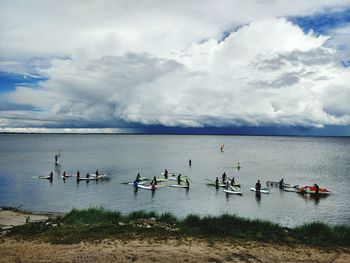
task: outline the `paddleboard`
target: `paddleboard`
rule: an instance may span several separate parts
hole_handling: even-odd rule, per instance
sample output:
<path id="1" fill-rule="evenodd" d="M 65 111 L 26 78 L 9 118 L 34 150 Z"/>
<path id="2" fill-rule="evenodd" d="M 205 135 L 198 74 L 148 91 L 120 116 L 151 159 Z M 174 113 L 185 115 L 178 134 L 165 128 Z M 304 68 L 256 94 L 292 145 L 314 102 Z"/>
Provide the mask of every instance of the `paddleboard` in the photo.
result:
<path id="1" fill-rule="evenodd" d="M 134 185 L 134 182 L 126 182 L 124 183 L 121 184 Z M 138 185 L 143 185 L 147 182 L 138 182 Z"/>
<path id="2" fill-rule="evenodd" d="M 185 185 L 171 184 L 170 187 L 181 188 L 189 188 L 189 187 Z"/>
<path id="3" fill-rule="evenodd" d="M 138 188 L 148 190 L 152 190 L 152 186 L 150 185 L 145 186 L 147 185 L 138 185 Z M 164 185 L 155 185 L 155 190 L 159 189 L 160 188 L 166 186 Z"/>
<path id="4" fill-rule="evenodd" d="M 222 191 L 228 194 L 242 195 L 242 193 L 238 191 L 224 190 Z"/>
<path id="5" fill-rule="evenodd" d="M 267 188 L 262 188 L 260 191 L 260 193 L 269 194 L 269 189 Z M 251 186 L 250 190 L 256 192 L 256 189 L 252 187 Z"/>
<path id="6" fill-rule="evenodd" d="M 296 192 L 299 190 L 297 188 L 291 187 L 285 187 L 283 190 L 287 192 Z"/>
<path id="7" fill-rule="evenodd" d="M 79 178 L 76 180 L 83 181 L 90 181 L 94 180 L 97 181 L 98 179 L 94 177 L 92 179 L 91 177 L 87 178 L 86 177 L 84 178 Z"/>

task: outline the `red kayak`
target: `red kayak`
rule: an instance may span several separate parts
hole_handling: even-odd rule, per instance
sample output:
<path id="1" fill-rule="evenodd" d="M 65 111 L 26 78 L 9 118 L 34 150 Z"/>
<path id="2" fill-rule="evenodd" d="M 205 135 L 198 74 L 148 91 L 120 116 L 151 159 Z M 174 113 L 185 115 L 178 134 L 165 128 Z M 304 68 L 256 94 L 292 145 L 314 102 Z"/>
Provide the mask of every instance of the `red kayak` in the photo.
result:
<path id="1" fill-rule="evenodd" d="M 316 192 L 316 187 L 314 186 L 303 186 L 305 187 L 298 188 L 297 192 L 302 193 L 311 194 L 315 194 Z M 319 187 L 319 189 L 318 194 L 322 195 L 326 195 L 330 194 L 330 191 L 325 188 Z"/>

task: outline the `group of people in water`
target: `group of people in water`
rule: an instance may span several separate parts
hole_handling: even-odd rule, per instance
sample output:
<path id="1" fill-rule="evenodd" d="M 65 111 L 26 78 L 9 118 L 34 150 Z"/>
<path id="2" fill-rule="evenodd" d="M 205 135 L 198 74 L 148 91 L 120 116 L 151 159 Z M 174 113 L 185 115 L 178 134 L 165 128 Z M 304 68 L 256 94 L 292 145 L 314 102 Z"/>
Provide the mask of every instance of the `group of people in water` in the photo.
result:
<path id="1" fill-rule="evenodd" d="M 80 175 L 80 171 L 78 170 L 76 174 L 76 181 L 79 183 L 80 180 L 83 179 L 89 179 L 90 177 L 90 173 L 87 173 L 85 178 L 81 178 Z M 67 178 L 72 177 L 72 175 L 68 175 L 65 170 L 62 175 L 62 179 L 65 181 Z M 49 180 L 52 182 L 53 180 L 53 172 L 51 171 L 48 177 L 45 178 Z M 97 181 L 99 175 L 99 171 L 97 169 L 94 176 Z"/>
<path id="2" fill-rule="evenodd" d="M 153 191 L 155 191 L 157 187 L 158 183 L 160 180 L 155 176 L 154 176 L 150 183 L 151 189 Z M 133 185 L 135 189 L 138 189 L 139 187 L 139 182 L 143 180 L 140 175 L 140 173 L 138 173 L 135 180 L 134 179 Z M 178 173 L 177 180 L 178 185 L 181 185 L 182 180 L 181 176 L 183 175 L 179 174 Z M 167 170 L 166 168 L 163 174 L 164 175 L 164 179 L 168 179 L 169 173 Z M 185 179 L 186 187 L 187 188 L 189 189 L 190 186 L 189 179 L 187 178 Z M 190 160 L 189 160 L 190 162 L 192 161 Z"/>

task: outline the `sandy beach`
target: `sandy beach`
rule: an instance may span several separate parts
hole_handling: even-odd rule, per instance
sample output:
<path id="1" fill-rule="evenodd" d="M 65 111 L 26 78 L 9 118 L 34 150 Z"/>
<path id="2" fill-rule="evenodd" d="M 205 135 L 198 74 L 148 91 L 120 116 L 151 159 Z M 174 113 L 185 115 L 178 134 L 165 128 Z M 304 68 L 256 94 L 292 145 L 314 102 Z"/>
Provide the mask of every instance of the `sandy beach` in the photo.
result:
<path id="1" fill-rule="evenodd" d="M 274 262 L 350 262 L 350 250 L 343 248 L 318 248 L 298 245 L 292 246 L 277 245 L 257 242 L 235 241 L 236 242 L 202 240 L 198 239 L 187 238 L 185 239 L 168 239 L 167 241 L 150 239 L 143 240 L 139 239 L 127 240 L 120 240 L 106 239 L 98 242 L 86 243 L 85 242 L 72 245 L 57 245 L 33 241 L 19 241 L 11 239 L 2 240 L 0 246 L 1 262 L 111 262 Z"/>
<path id="2" fill-rule="evenodd" d="M 282 245 L 252 241 L 244 241 L 237 239 L 206 239 L 187 237 L 162 239 L 148 238 L 137 236 L 129 239 L 109 238 L 97 241 L 85 242 L 70 245 L 52 244 L 39 239 L 31 240 L 26 240 L 4 237 L 7 227 L 25 224 L 28 216 L 33 220 L 45 220 L 49 216 L 10 210 L 0 210 L 0 223 L 3 227 L 0 239 L 0 262 L 115 262 L 273 262 L 350 262 L 350 249 L 342 247 L 331 247 L 324 248 L 305 245 Z"/>
<path id="3" fill-rule="evenodd" d="M 26 223 L 26 220 L 33 221 L 47 220 L 49 217 L 48 215 L 31 213 L 24 212 L 13 209 L 6 209 L 0 208 L 0 228 L 4 227 L 6 228 L 10 226 L 15 226 L 22 225 Z"/>

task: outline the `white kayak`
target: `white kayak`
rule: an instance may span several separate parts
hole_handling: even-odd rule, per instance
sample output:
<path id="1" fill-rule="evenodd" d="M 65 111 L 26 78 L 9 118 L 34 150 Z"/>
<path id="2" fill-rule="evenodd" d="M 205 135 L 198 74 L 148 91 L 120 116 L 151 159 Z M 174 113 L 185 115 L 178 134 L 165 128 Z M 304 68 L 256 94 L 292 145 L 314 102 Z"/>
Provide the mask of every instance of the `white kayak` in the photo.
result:
<path id="1" fill-rule="evenodd" d="M 262 188 L 261 190 L 260 188 L 260 193 L 269 194 L 270 189 L 268 188 Z M 256 192 L 256 189 L 252 187 L 251 186 L 250 190 Z"/>
<path id="2" fill-rule="evenodd" d="M 170 187 L 181 188 L 190 188 L 186 185 L 181 185 L 175 184 L 171 184 Z"/>
<path id="3" fill-rule="evenodd" d="M 243 194 L 239 191 L 237 191 L 227 190 L 226 189 L 222 191 L 228 194 L 242 195 Z"/>

